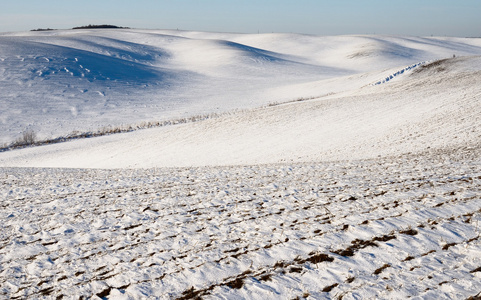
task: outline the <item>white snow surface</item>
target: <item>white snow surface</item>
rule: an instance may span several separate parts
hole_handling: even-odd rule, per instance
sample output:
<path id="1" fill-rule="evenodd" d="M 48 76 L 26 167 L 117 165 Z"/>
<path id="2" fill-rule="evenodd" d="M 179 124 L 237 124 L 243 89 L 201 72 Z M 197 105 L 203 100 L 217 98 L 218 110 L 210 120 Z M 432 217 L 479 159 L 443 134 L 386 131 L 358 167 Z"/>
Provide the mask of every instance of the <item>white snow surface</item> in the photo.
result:
<path id="1" fill-rule="evenodd" d="M 195 121 L 123 133 L 0 152 L 0 298 L 13 299 L 278 299 L 475 299 L 481 296 L 481 80 L 481 39 L 368 36 L 316 36 L 293 34 L 246 34 L 124 29 L 118 30 L 70 30 L 0 34 L 0 143 L 12 143 L 25 129 L 33 129 L 41 140 L 80 132 L 95 131 L 107 126 L 141 126 L 146 122 L 173 121 L 194 116 Z"/>
<path id="2" fill-rule="evenodd" d="M 260 107 L 267 104 L 321 96 L 359 88 L 382 79 L 410 65 L 448 57 L 481 55 L 481 39 L 396 37 L 388 36 L 318 36 L 294 34 L 239 34 L 157 30 L 100 30 L 62 30 L 42 32 L 0 33 L 0 145 L 11 143 L 26 129 L 34 129 L 39 139 L 49 139 L 68 135 L 73 132 L 96 131 L 104 127 L 137 125 L 147 122 L 171 120 L 185 117 Z"/>
<path id="3" fill-rule="evenodd" d="M 98 169 L 0 168 L 2 229 L 0 233 L 0 295 L 12 299 L 28 298 L 157 299 L 291 299 L 406 299 L 465 299 L 481 292 L 481 147 L 438 151 L 371 160 L 221 167 L 128 169 L 104 170 Z"/>
<path id="4" fill-rule="evenodd" d="M 0 165 L 14 167 L 119 168 L 180 167 L 196 166 L 249 165 L 258 164 L 360 159 L 364 159 L 418 152 L 433 148 L 477 145 L 481 139 L 481 95 L 481 56 L 452 58 L 425 64 L 381 85 L 367 85 L 352 91 L 339 92 L 304 101 L 297 101 L 228 113 L 202 121 L 161 127 L 46 146 L 28 148 L 0 153 Z M 342 78 L 343 82 L 359 81 L 362 75 L 357 75 L 353 78 Z"/>

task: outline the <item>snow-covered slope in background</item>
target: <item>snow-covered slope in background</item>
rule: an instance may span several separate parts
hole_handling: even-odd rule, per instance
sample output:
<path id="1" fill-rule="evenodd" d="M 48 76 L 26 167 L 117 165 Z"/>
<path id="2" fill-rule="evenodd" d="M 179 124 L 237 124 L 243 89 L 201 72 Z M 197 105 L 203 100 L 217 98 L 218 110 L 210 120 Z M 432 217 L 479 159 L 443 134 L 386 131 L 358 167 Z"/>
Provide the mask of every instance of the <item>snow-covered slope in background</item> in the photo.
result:
<path id="1" fill-rule="evenodd" d="M 258 107 L 271 103 L 324 95 L 359 88 L 411 64 L 448 57 L 481 54 L 480 39 L 383 37 L 375 36 L 340 36 L 330 37 L 290 34 L 239 34 L 154 30 L 63 30 L 46 32 L 0 33 L 0 144 L 7 144 L 18 138 L 25 129 L 33 129 L 42 140 L 67 135 L 74 131 L 95 131 L 106 126 L 135 125 L 147 121 L 162 121 L 184 117 Z"/>
<path id="2" fill-rule="evenodd" d="M 374 158 L 449 147 L 476 146 L 481 140 L 481 107 L 479 103 L 481 96 L 481 57 L 464 57 L 442 60 L 420 66 L 398 80 L 379 85 L 369 85 L 356 90 L 303 101 L 298 101 L 238 112 L 198 122 L 150 129 L 122 134 L 0 153 L 0 165 L 10 166 L 58 167 L 133 168 L 220 165 L 239 165 L 268 163 L 356 159 Z"/>

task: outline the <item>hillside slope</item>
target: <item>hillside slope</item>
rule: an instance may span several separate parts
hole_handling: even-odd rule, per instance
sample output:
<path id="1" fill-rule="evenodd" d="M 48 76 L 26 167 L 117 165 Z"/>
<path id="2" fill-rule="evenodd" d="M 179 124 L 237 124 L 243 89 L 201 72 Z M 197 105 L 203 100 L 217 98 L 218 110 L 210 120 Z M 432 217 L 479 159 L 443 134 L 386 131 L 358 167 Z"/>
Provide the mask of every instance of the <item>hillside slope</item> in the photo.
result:
<path id="1" fill-rule="evenodd" d="M 378 85 L 365 86 L 353 92 L 336 94 L 315 99 L 294 102 L 238 112 L 198 122 L 144 130 L 115 135 L 0 153 L 0 165 L 6 166 L 122 168 L 221 165 L 334 160 L 373 158 L 427 150 L 477 145 L 481 139 L 481 109 L 479 103 L 481 96 L 481 57 L 463 57 L 443 60 L 421 66 L 397 80 Z"/>
<path id="2" fill-rule="evenodd" d="M 155 30 L 118 29 L 114 30 L 67 30 L 0 34 L 0 145 L 12 143 L 26 129 L 33 129 L 41 140 L 67 135 L 75 131 L 96 131 L 106 126 L 137 125 L 144 122 L 169 120 L 185 117 L 258 107 L 271 103 L 324 95 L 331 93 L 357 89 L 404 67 L 423 62 L 452 56 L 481 55 L 481 43 L 480 39 L 390 37 L 386 36 L 339 36 L 329 37 L 292 34 L 232 34 Z"/>

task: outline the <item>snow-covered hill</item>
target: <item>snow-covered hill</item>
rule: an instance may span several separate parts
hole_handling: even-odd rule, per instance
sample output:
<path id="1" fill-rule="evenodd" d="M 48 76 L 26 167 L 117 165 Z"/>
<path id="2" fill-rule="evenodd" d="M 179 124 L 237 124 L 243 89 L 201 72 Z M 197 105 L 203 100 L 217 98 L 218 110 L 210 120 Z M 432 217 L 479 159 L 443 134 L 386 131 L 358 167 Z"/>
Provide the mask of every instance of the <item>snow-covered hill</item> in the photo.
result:
<path id="1" fill-rule="evenodd" d="M 291 34 L 265 34 L 259 35 L 122 29 L 63 31 L 0 34 L 0 137 L 3 144 L 14 141 L 28 128 L 44 139 L 100 129 L 160 122 L 166 126 L 0 152 L 0 298 L 15 299 L 268 299 L 478 299 L 481 295 L 481 86 L 481 39 L 368 36 L 325 37 Z M 186 117 L 190 122 L 167 122 Z"/>
<path id="2" fill-rule="evenodd" d="M 481 108 L 479 104 L 481 92 L 481 56 L 453 58 L 422 65 L 397 79 L 384 84 L 367 86 L 346 92 L 340 92 L 313 99 L 292 102 L 233 113 L 197 122 L 150 129 L 121 134 L 6 152 L 0 154 L 0 165 L 9 166 L 59 167 L 80 168 L 133 168 L 223 165 L 240 165 L 285 162 L 298 162 L 373 158 L 450 147 L 478 145 L 481 140 Z M 341 80 L 358 82 L 364 80 L 363 75 L 355 75 Z"/>
<path id="3" fill-rule="evenodd" d="M 18 138 L 25 129 L 33 129 L 40 139 L 56 138 L 75 132 L 96 131 L 106 126 L 139 125 L 144 122 L 172 120 L 184 117 L 259 107 L 267 104 L 317 96 L 348 90 L 354 90 L 412 64 L 449 57 L 481 54 L 481 43 L 480 39 L 383 37 L 375 36 L 337 36 L 331 37 L 290 34 L 232 34 L 152 30 L 67 30 L 0 34 L 0 144 L 8 144 Z"/>

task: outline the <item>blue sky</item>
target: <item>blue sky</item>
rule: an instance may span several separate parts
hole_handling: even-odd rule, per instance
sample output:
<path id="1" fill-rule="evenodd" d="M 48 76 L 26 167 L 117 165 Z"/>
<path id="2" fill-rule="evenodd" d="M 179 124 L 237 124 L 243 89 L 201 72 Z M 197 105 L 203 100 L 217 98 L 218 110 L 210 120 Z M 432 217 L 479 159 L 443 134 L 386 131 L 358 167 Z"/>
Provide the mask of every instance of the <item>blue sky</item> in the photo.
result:
<path id="1" fill-rule="evenodd" d="M 173 29 L 228 32 L 262 33 L 271 32 L 290 32 L 325 35 L 352 34 L 384 34 L 426 36 L 430 35 L 445 36 L 481 36 L 481 0 L 400 0 L 396 1 L 362 0 L 338 0 L 334 1 L 312 0 L 238 0 L 234 1 L 220 0 L 138 0 L 134 1 L 114 0 L 83 0 L 79 1 L 65 0 L 0 0 L 0 32 L 29 30 L 36 28 L 53 28 L 62 29 L 91 24 L 111 24 L 136 28 L 163 29 Z"/>

